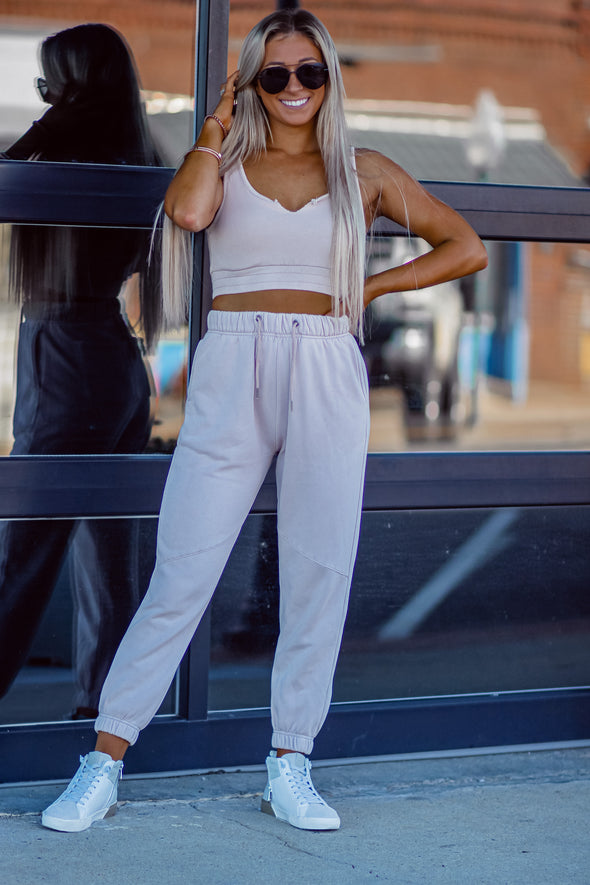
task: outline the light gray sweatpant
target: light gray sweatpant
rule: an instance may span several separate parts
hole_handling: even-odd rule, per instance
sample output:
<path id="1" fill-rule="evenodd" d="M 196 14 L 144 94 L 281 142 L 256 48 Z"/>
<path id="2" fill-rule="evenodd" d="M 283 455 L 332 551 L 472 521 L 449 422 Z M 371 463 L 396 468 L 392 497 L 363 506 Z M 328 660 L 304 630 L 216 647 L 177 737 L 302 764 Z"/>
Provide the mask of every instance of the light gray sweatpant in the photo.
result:
<path id="1" fill-rule="evenodd" d="M 156 565 L 148 592 L 120 645 L 103 688 L 96 727 L 133 743 L 160 706 L 182 657 L 214 591 L 244 521 L 275 455 L 276 461 L 280 597 L 280 634 L 276 648 L 271 685 L 272 745 L 308 754 L 326 717 L 343 629 L 358 539 L 369 427 L 368 387 L 365 366 L 346 319 L 312 315 L 210 311 L 207 333 L 198 345 L 189 386 L 185 417 L 165 488 L 159 522 Z"/>

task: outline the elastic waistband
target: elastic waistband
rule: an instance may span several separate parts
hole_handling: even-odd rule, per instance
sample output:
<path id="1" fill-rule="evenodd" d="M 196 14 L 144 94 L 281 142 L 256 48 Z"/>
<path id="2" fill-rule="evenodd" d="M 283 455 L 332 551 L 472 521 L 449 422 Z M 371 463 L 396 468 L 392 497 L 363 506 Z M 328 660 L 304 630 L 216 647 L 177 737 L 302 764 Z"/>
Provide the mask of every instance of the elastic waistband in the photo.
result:
<path id="1" fill-rule="evenodd" d="M 295 325 L 298 336 L 323 337 L 337 337 L 349 334 L 349 322 L 347 317 L 336 317 L 322 315 L 281 313 L 254 311 L 232 311 L 210 310 L 207 321 L 209 330 L 237 334 L 267 334 L 285 336 L 291 336 Z"/>

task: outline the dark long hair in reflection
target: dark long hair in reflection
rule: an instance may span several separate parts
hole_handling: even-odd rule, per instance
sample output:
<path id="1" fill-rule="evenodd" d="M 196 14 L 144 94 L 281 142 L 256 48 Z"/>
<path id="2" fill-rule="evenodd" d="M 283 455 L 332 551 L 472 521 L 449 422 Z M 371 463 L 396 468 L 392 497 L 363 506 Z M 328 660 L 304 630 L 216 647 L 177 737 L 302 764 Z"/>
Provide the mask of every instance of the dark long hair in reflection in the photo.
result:
<path id="1" fill-rule="evenodd" d="M 47 86 L 46 101 L 52 106 L 4 155 L 13 159 L 30 159 L 63 162 L 138 165 L 162 165 L 150 136 L 134 60 L 124 38 L 114 29 L 104 24 L 84 24 L 60 32 L 45 39 L 40 50 L 41 67 Z M 138 272 L 142 333 L 149 350 L 156 340 L 161 326 L 161 302 L 159 285 L 158 250 L 154 250 L 153 260 L 148 262 L 149 236 L 145 231 L 31 226 L 14 226 L 11 237 L 9 286 L 12 298 L 18 302 L 70 303 L 76 301 L 116 296 L 125 280 L 134 272 Z"/>
<path id="2" fill-rule="evenodd" d="M 124 455 L 144 452 L 151 434 L 150 385 L 143 354 L 134 334 L 138 326 L 149 348 L 158 339 L 161 311 L 158 267 L 147 264 L 150 230 L 14 225 L 11 232 L 10 295 L 21 307 L 17 360 L 12 455 Z M 77 683 L 72 715 L 95 715 L 101 687 L 119 642 L 144 593 L 151 570 L 142 539 L 140 520 L 131 519 L 5 521 L 0 526 L 0 697 L 6 693 L 22 666 L 36 656 L 30 653 L 37 629 L 67 559 L 75 613 L 73 666 Z M 106 25 L 88 24 L 63 31 L 43 41 L 41 53 L 46 111 L 2 156 L 10 160 L 147 165 L 161 164 L 149 135 L 133 59 L 122 36 Z"/>

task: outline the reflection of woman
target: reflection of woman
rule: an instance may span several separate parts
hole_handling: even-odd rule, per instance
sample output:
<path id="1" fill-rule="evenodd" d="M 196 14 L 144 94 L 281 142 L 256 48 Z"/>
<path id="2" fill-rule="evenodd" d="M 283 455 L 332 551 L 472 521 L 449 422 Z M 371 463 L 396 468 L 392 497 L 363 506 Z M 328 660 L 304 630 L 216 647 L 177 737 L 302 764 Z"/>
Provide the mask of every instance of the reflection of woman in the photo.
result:
<path id="1" fill-rule="evenodd" d="M 139 277 L 142 328 L 148 344 L 154 341 L 159 325 L 160 299 L 145 270 L 149 235 L 142 231 L 25 226 L 13 228 L 10 259 L 10 290 L 22 305 L 18 350 L 13 455 L 41 454 L 128 453 L 143 451 L 150 432 L 148 380 L 139 347 L 122 316 L 118 295 L 130 276 Z M 5 692 L 25 660 L 39 622 L 61 568 L 69 541 L 73 539 L 71 562 L 77 621 L 75 633 L 78 714 L 92 716 L 109 663 L 141 595 L 134 538 L 138 525 L 124 520 L 76 523 L 68 520 L 5 524 L 0 535 L 0 694 Z M 45 99 L 52 107 L 3 155 L 10 159 L 142 164 L 159 162 L 149 137 L 133 61 L 124 40 L 111 28 L 99 23 L 70 28 L 46 39 L 40 48 L 43 77 L 38 83 Z"/>
<path id="2" fill-rule="evenodd" d="M 382 293 L 428 285 L 481 268 L 487 259 L 478 237 L 457 214 L 431 197 L 401 169 L 375 152 L 351 152 L 344 124 L 341 77 L 334 45 L 321 22 L 301 9 L 271 14 L 248 34 L 241 53 L 239 75 L 229 77 L 221 99 L 169 188 L 164 208 L 175 223 L 188 230 L 208 228 L 214 299 L 207 334 L 197 349 L 183 426 L 167 483 L 160 519 L 157 564 L 148 593 L 120 646 L 101 695 L 96 751 L 85 757 L 68 790 L 43 814 L 44 825 L 60 830 L 82 830 L 114 808 L 122 754 L 154 714 L 221 573 L 232 546 L 273 457 L 277 458 L 281 630 L 273 666 L 271 707 L 273 732 L 263 810 L 302 829 L 335 829 L 340 818 L 313 789 L 307 757 L 328 710 L 357 544 L 368 431 L 368 391 L 363 361 L 350 330 L 360 330 L 363 306 Z M 434 247 L 428 255 L 363 281 L 365 225 L 379 213 L 406 224 Z M 238 105 L 232 118 L 234 89 Z"/>

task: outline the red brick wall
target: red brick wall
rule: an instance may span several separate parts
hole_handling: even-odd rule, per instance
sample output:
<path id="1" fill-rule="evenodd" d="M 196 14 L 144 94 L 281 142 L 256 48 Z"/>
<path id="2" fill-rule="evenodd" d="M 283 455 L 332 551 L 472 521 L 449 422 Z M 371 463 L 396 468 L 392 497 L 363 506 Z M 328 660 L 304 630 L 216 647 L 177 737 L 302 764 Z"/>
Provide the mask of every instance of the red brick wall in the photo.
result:
<path id="1" fill-rule="evenodd" d="M 445 0 L 343 0 L 310 0 L 304 5 L 323 19 L 337 41 L 396 46 L 436 46 L 441 56 L 437 63 L 364 61 L 343 71 L 349 97 L 389 98 L 471 104 L 481 88 L 492 88 L 501 104 L 537 108 L 553 145 L 560 150 L 575 172 L 582 173 L 590 167 L 590 133 L 587 123 L 590 113 L 590 3 L 586 0 Z M 193 0 L 0 0 L 0 24 L 4 21 L 49 23 L 58 27 L 83 21 L 105 21 L 121 29 L 133 48 L 145 88 L 184 93 L 192 92 L 194 9 Z M 230 36 L 238 41 L 256 21 L 276 7 L 273 1 L 231 0 Z M 232 53 L 228 64 L 234 69 L 236 56 Z"/>
<path id="2" fill-rule="evenodd" d="M 441 55 L 438 63 L 367 62 L 343 69 L 347 93 L 352 98 L 369 97 L 472 104 L 480 88 L 491 88 L 501 104 L 536 108 L 539 112 L 551 142 L 562 154 L 576 173 L 581 174 L 590 167 L 590 133 L 587 122 L 590 115 L 590 4 L 585 0 L 448 0 L 368 0 L 361 2 L 342 0 L 311 0 L 303 4 L 323 20 L 337 42 L 359 42 L 407 46 L 437 46 Z M 232 0 L 231 35 L 241 36 L 262 16 L 273 8 L 273 3 Z"/>
<path id="3" fill-rule="evenodd" d="M 590 0 L 445 0 L 312 0 L 304 4 L 325 22 L 337 42 L 370 44 L 387 47 L 436 47 L 439 59 L 435 62 L 365 61 L 343 68 L 347 93 L 351 98 L 406 99 L 471 105 L 481 87 L 492 89 L 501 104 L 536 108 L 551 141 L 578 175 L 590 168 Z M 47 23 L 56 28 L 85 21 L 102 21 L 113 24 L 125 34 L 135 54 L 145 88 L 190 94 L 193 80 L 194 0 L 0 0 L 0 23 Z M 575 382 L 581 380 L 579 349 L 583 292 L 588 297 L 588 271 L 570 269 L 569 264 L 576 247 L 558 245 L 551 247 L 531 246 L 531 378 Z M 230 22 L 232 46 L 264 15 L 276 8 L 274 1 L 232 0 Z M 228 67 L 235 69 L 237 52 L 231 51 Z"/>
<path id="4" fill-rule="evenodd" d="M 533 379 L 559 382 L 569 384 L 589 384 L 590 378 L 582 353 L 583 342 L 589 331 L 583 324 L 584 300 L 590 299 L 590 246 L 563 244 L 531 244 L 529 284 L 530 288 L 529 319 L 531 331 L 530 370 Z M 575 258 L 585 252 L 586 260 L 582 266 Z"/>
<path id="5" fill-rule="evenodd" d="M 160 90 L 173 93 L 192 94 L 194 78 L 195 3 L 191 0 L 0 0 L 0 27 L 8 23 L 47 27 L 53 30 L 86 22 L 103 22 L 114 26 L 123 33 L 133 51 L 144 88 L 151 90 Z"/>

